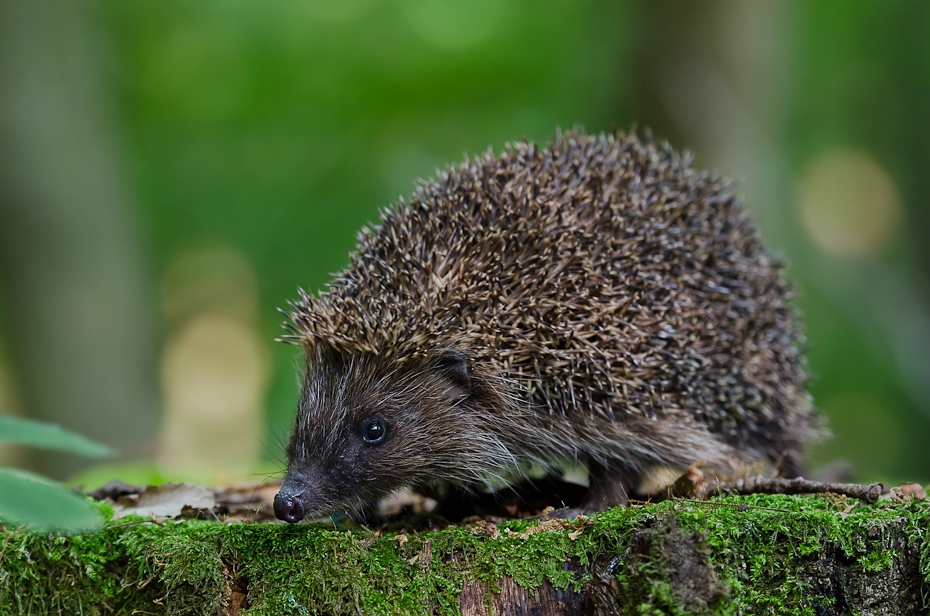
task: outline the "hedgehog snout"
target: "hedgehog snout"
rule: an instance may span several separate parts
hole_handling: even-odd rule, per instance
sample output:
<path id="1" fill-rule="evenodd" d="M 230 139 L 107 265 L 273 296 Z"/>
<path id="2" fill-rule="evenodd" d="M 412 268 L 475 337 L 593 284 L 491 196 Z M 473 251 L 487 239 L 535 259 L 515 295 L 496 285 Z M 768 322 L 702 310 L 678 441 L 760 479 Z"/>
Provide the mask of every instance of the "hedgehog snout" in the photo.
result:
<path id="1" fill-rule="evenodd" d="M 297 495 L 289 488 L 283 487 L 276 495 L 273 502 L 273 506 L 276 518 L 291 523 L 297 523 L 305 517 L 305 511 Z"/>
<path id="2" fill-rule="evenodd" d="M 314 492 L 306 478 L 302 473 L 295 473 L 290 469 L 282 485 L 274 499 L 273 504 L 275 515 L 278 519 L 291 523 L 299 522 L 306 517 L 315 513 L 313 510 L 318 503 L 319 498 L 314 498 Z"/>

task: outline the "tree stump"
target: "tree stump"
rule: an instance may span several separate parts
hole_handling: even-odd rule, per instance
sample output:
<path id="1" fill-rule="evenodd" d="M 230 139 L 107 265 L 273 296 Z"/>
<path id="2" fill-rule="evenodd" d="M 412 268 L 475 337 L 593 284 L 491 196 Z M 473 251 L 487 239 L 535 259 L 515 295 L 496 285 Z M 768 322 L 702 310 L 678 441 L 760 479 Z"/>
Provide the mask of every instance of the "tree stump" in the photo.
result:
<path id="1" fill-rule="evenodd" d="M 12 529 L 0 530 L 0 614 L 159 614 L 529 614 L 930 614 L 930 501 L 899 503 L 884 500 L 871 505 L 843 497 L 753 495 L 700 502 L 679 500 L 612 510 L 590 518 L 483 522 L 426 532 L 381 533 L 362 528 L 222 522 L 203 520 L 119 520 L 98 534 L 72 537 L 38 536 Z"/>

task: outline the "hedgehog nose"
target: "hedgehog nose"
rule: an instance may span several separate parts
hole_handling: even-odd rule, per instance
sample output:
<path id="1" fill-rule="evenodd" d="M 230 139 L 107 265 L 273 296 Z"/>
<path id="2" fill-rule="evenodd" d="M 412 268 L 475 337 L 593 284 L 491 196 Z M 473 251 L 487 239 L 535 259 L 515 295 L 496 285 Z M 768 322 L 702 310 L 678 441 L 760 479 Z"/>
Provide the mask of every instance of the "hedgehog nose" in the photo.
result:
<path id="1" fill-rule="evenodd" d="M 276 518 L 291 523 L 296 523 L 303 519 L 305 515 L 303 506 L 295 495 L 283 489 L 276 494 L 273 502 L 273 506 Z"/>

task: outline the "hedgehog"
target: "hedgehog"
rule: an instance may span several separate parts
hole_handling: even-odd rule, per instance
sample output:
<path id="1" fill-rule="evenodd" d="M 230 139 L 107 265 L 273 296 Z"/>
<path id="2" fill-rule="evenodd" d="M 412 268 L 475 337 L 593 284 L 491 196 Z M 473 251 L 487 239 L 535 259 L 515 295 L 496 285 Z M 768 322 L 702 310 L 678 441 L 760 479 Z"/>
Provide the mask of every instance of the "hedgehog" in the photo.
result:
<path id="1" fill-rule="evenodd" d="M 731 468 L 733 461 L 770 464 L 786 477 L 803 474 L 805 447 L 819 431 L 806 383 L 802 333 L 783 263 L 766 250 L 755 227 L 726 180 L 692 168 L 692 157 L 625 133 L 590 135 L 578 130 L 558 134 L 544 147 L 522 140 L 450 167 L 383 212 L 378 226 L 362 229 L 348 266 L 317 297 L 302 290 L 289 305 L 286 341 L 301 347 L 305 360 L 295 425 L 287 449 L 287 472 L 273 505 L 277 517 L 290 523 L 339 511 L 359 511 L 403 486 L 429 490 L 441 485 L 467 491 L 501 488 L 540 470 L 556 473 L 573 466 L 587 468 L 589 486 L 583 510 L 597 511 L 623 503 L 648 473 L 657 468 L 686 469 L 697 462 L 712 470 Z"/>

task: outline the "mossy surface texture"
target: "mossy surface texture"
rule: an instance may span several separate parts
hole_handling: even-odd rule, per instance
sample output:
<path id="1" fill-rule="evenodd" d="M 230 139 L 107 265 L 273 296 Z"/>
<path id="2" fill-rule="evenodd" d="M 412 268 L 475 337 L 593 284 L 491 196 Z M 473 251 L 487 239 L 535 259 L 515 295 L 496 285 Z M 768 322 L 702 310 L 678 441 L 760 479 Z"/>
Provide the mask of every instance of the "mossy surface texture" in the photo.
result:
<path id="1" fill-rule="evenodd" d="M 458 595 L 469 582 L 482 582 L 492 593 L 502 578 L 509 577 L 525 588 L 547 582 L 556 588 L 580 590 L 605 558 L 620 563 L 611 569 L 624 609 L 633 614 L 692 613 L 706 611 L 729 614 L 819 614 L 837 600 L 834 590 L 819 587 L 816 570 L 823 558 L 841 558 L 848 567 L 865 575 L 889 570 L 910 553 L 916 559 L 923 593 L 930 583 L 930 502 L 866 505 L 857 502 L 826 498 L 759 495 L 721 499 L 702 503 L 677 501 L 609 511 L 578 527 L 552 525 L 540 532 L 525 532 L 539 521 L 515 521 L 500 525 L 500 535 L 483 526 L 466 526 L 431 532 L 381 535 L 361 528 L 342 530 L 309 525 L 233 524 L 196 520 L 172 521 L 160 525 L 138 519 L 111 523 L 99 534 L 69 537 L 40 536 L 9 529 L 0 530 L 0 614 L 218 614 L 240 604 L 242 614 L 399 613 L 458 613 Z M 700 609 L 684 603 L 668 564 L 675 556 L 637 548 L 644 532 L 657 531 L 689 539 L 705 557 L 718 581 L 717 597 Z M 888 539 L 896 534 L 907 538 L 903 544 Z"/>

